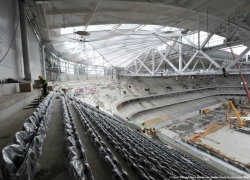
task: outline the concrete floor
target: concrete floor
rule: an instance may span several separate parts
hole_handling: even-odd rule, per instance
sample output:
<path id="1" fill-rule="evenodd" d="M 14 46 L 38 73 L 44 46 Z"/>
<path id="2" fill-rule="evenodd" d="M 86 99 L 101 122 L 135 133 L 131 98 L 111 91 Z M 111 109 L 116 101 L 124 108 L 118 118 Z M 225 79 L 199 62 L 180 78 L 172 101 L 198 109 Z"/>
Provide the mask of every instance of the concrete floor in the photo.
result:
<path id="1" fill-rule="evenodd" d="M 29 109 L 21 110 L 16 113 L 10 117 L 6 120 L 2 122 L 1 121 L 0 132 L 0 150 L 1 150 L 6 146 L 12 143 L 13 142 L 13 138 L 16 132 L 20 131 L 21 126 L 23 125 L 26 119 L 32 115 L 35 110 L 35 108 L 31 108 L 33 109 Z"/>
<path id="2" fill-rule="evenodd" d="M 230 158 L 240 162 L 246 165 L 250 165 L 250 140 L 249 142 L 250 135 L 230 129 L 228 125 L 214 132 L 209 134 L 203 138 L 200 138 L 202 144 L 205 144 L 210 146 L 217 150 L 222 154 Z"/>
<path id="3" fill-rule="evenodd" d="M 40 165 L 37 170 L 35 177 L 36 180 L 68 180 L 70 179 L 69 175 L 68 170 L 66 167 L 66 163 L 65 163 L 67 156 L 66 144 L 64 140 L 64 126 L 62 122 L 62 114 L 61 99 L 55 99 L 53 106 L 53 110 L 51 116 L 51 121 L 49 125 L 49 128 L 46 133 L 46 137 L 43 146 L 42 150 L 42 154 L 39 158 L 38 162 Z"/>

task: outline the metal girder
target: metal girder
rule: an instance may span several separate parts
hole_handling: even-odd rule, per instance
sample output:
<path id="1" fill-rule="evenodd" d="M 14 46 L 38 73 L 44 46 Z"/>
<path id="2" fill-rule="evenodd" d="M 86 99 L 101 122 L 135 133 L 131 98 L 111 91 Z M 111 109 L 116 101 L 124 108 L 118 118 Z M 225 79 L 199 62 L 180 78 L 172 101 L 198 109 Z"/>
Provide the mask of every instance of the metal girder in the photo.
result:
<path id="1" fill-rule="evenodd" d="M 198 51 L 206 58 L 218 68 L 222 68 L 221 67 L 218 63 L 205 53 L 202 51 Z"/>
<path id="2" fill-rule="evenodd" d="M 193 72 L 199 60 L 198 58 L 194 65 L 191 71 L 192 72 Z"/>
<path id="3" fill-rule="evenodd" d="M 90 22 L 98 7 L 99 3 L 96 3 L 95 7 L 94 8 L 94 9 L 90 15 L 90 16 L 87 21 L 85 25 L 85 32 L 87 28 L 90 23 Z"/>
<path id="4" fill-rule="evenodd" d="M 151 74 L 152 74 L 151 70 L 139 59 L 137 59 L 138 63 L 139 61 L 143 67 Z"/>
<path id="5" fill-rule="evenodd" d="M 203 62 L 201 58 L 199 58 L 200 61 L 202 65 L 203 69 L 206 69 Z"/>
<path id="6" fill-rule="evenodd" d="M 134 63 L 135 69 L 135 73 L 138 73 L 137 60 L 135 60 Z"/>
<path id="7" fill-rule="evenodd" d="M 81 9 L 67 10 L 60 10 L 50 11 L 46 11 L 46 14 L 49 15 L 56 15 L 71 14 L 88 14 L 93 12 L 92 10 L 85 8 L 87 9 L 82 8 Z M 96 11 L 96 13 L 104 13 L 107 12 L 105 13 L 115 12 L 113 13 L 127 12 L 127 10 L 121 9 L 103 9 L 105 10 L 99 9 L 101 10 Z"/>
<path id="8" fill-rule="evenodd" d="M 138 27 L 133 30 L 136 31 L 137 31 L 141 29 L 152 22 L 153 21 L 167 13 L 167 12 L 168 11 L 164 10 L 161 12 L 155 17 L 148 22 L 146 23 L 148 24 L 142 24 Z"/>
<path id="9" fill-rule="evenodd" d="M 228 67 L 229 68 L 234 65 L 241 59 L 242 59 L 245 54 L 250 50 L 250 46 L 248 47 L 234 60 L 224 67 Z"/>
<path id="10" fill-rule="evenodd" d="M 173 69 L 175 71 L 179 73 L 179 70 L 168 60 L 170 59 L 168 59 L 158 50 L 156 48 L 156 52 L 157 50 L 158 52 L 164 61 L 166 61 Z"/>
<path id="11" fill-rule="evenodd" d="M 155 49 L 153 49 L 152 52 L 152 74 L 156 73 L 155 72 Z"/>
<path id="12" fill-rule="evenodd" d="M 155 72 L 157 72 L 164 60 L 162 57 L 162 60 L 156 69 Z M 172 49 L 172 48 L 166 53 L 165 57 L 167 57 L 168 56 Z M 176 42 L 177 41 L 174 41 L 173 46 L 175 46 Z M 171 46 L 170 45 L 170 47 L 171 47 Z"/>
<path id="13" fill-rule="evenodd" d="M 209 66 L 208 70 L 210 70 L 210 69 L 212 65 L 212 62 Z"/>
<path id="14" fill-rule="evenodd" d="M 201 49 L 203 49 L 206 44 L 207 44 L 214 34 L 215 33 L 210 33 L 203 43 L 202 44 L 200 48 Z"/>
<path id="15" fill-rule="evenodd" d="M 181 72 L 182 68 L 183 57 L 182 52 L 182 45 L 183 44 L 179 43 L 179 72 Z M 179 42 L 182 42 L 182 37 L 179 37 Z"/>
<path id="16" fill-rule="evenodd" d="M 187 69 L 187 68 L 191 63 L 199 52 L 200 51 L 196 50 L 195 54 L 194 54 L 185 66 L 181 71 L 182 74 L 184 70 Z"/>
<path id="17" fill-rule="evenodd" d="M 198 46 L 191 41 L 190 39 L 185 36 L 183 36 L 184 39 L 189 42 L 189 43 L 193 48 L 198 49 Z"/>
<path id="18" fill-rule="evenodd" d="M 136 71 L 138 74 L 142 66 L 143 65 L 150 54 L 151 50 L 150 49 L 147 55 L 144 59 L 138 70 Z"/>
<path id="19" fill-rule="evenodd" d="M 230 20 L 230 23 L 236 26 L 241 28 L 242 29 L 247 30 L 245 31 L 250 31 L 250 27 L 238 21 L 234 20 Z"/>
<path id="20" fill-rule="evenodd" d="M 122 24 L 131 18 L 135 12 L 139 10 L 141 6 L 137 5 L 133 7 L 130 11 L 128 15 L 122 18 L 127 19 L 122 21 L 111 31 L 114 31 L 119 28 Z"/>
<path id="21" fill-rule="evenodd" d="M 200 46 L 200 17 L 198 12 L 197 26 L 198 32 L 198 49 L 200 50 L 201 49 Z"/>

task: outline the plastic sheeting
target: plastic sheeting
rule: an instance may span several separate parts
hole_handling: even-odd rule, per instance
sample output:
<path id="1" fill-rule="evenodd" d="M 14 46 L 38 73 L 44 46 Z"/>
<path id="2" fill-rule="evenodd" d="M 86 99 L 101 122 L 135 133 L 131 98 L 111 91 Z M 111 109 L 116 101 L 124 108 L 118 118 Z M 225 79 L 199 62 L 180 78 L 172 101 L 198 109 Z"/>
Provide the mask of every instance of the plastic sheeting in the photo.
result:
<path id="1" fill-rule="evenodd" d="M 7 173 L 8 177 L 10 177 L 14 176 L 18 169 L 21 165 L 25 156 L 23 149 L 20 145 L 14 144 L 13 144 L 6 147 L 2 150 L 2 155 L 4 163 L 5 171 Z"/>
<path id="2" fill-rule="evenodd" d="M 29 150 L 24 161 L 16 174 L 18 178 L 18 180 L 29 180 L 33 179 L 33 177 L 35 172 L 37 157 L 36 152 L 31 149 L 29 149 Z"/>
<path id="3" fill-rule="evenodd" d="M 85 178 L 83 166 L 81 162 L 79 160 L 75 159 L 75 160 L 70 161 L 70 174 L 72 178 L 72 179 L 79 180 L 85 180 Z"/>
<path id="4" fill-rule="evenodd" d="M 14 137 L 13 142 L 15 144 L 17 144 L 21 146 L 23 150 L 24 152 L 25 150 L 25 153 L 28 148 L 30 144 L 30 140 L 31 140 L 27 132 L 25 131 L 20 131 L 16 133 Z"/>
<path id="5" fill-rule="evenodd" d="M 22 131 L 17 132 L 13 140 L 13 144 L 6 147 L 2 150 L 1 163 L 1 167 L 3 171 L 3 175 L 5 179 L 16 180 L 28 180 L 32 179 L 35 172 L 36 164 L 38 158 L 41 153 L 43 143 L 46 136 L 46 126 L 48 123 L 50 116 L 54 93 L 50 93 L 46 98 L 39 106 L 39 112 L 33 112 L 34 116 L 29 117 L 26 121 L 21 128 Z M 1 180 L 1 174 L 0 177 Z"/>
<path id="6" fill-rule="evenodd" d="M 27 132 L 30 138 L 31 138 L 35 135 L 36 131 L 36 129 L 34 125 L 30 123 L 24 123 L 21 129 Z"/>

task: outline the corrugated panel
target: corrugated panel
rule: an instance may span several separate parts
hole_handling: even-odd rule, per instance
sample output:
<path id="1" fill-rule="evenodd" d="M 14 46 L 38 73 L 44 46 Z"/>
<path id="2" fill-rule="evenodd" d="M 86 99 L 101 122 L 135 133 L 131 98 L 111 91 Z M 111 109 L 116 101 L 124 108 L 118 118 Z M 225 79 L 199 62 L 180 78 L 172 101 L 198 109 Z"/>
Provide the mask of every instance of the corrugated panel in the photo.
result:
<path id="1" fill-rule="evenodd" d="M 12 49 L 16 50 L 18 53 L 22 54 L 21 39 L 20 25 L 19 20 L 19 16 L 18 1 L 14 0 L 1 0 L 0 3 L 0 41 L 8 46 L 10 46 L 12 40 L 15 33 L 15 31 L 17 23 L 18 21 L 18 25 L 16 35 L 12 45 Z"/>

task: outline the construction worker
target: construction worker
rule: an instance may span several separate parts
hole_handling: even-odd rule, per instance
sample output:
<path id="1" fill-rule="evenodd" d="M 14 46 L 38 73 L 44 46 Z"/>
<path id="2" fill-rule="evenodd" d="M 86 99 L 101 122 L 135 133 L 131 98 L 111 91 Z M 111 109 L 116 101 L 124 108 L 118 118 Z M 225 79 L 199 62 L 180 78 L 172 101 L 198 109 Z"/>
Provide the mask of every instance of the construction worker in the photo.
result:
<path id="1" fill-rule="evenodd" d="M 47 94 L 47 87 L 48 83 L 46 79 L 41 76 L 37 77 L 40 79 L 41 83 L 42 85 L 43 83 L 43 95 L 46 96 Z"/>

